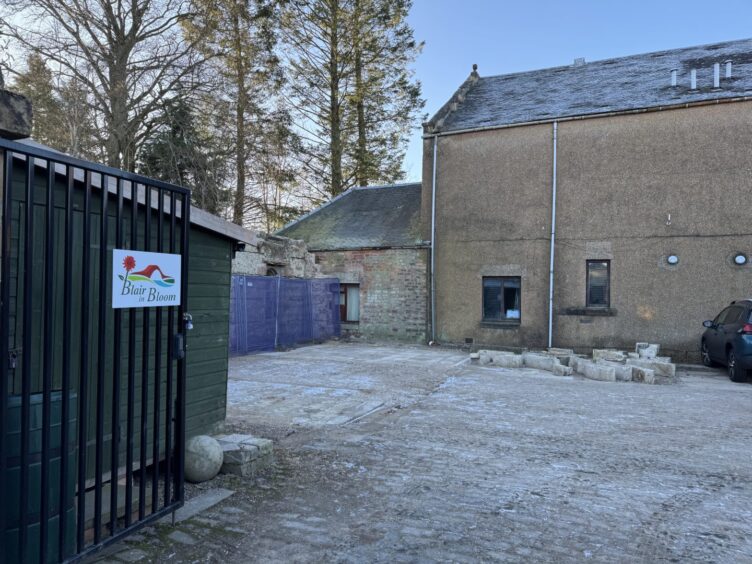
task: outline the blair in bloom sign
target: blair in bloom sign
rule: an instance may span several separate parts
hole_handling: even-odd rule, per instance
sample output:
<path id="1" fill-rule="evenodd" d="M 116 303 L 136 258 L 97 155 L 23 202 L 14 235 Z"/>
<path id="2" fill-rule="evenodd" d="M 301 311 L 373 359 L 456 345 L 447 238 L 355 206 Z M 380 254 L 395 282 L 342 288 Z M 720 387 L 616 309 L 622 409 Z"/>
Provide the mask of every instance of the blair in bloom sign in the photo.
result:
<path id="1" fill-rule="evenodd" d="M 112 308 L 119 308 L 158 307 L 180 305 L 181 271 L 181 255 L 127 250 L 113 249 L 112 278 Z"/>

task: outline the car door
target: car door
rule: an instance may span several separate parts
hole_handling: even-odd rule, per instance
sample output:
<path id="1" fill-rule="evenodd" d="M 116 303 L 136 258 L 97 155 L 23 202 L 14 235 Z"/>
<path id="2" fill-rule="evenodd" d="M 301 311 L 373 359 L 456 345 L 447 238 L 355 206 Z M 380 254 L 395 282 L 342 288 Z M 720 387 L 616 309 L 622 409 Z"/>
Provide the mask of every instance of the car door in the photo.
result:
<path id="1" fill-rule="evenodd" d="M 718 361 L 725 361 L 725 342 L 724 337 L 725 333 L 722 329 L 722 325 L 724 321 L 731 309 L 731 307 L 727 307 L 719 313 L 713 321 L 713 325 L 708 330 L 706 340 L 708 348 L 708 352 L 712 359 Z"/>
<path id="2" fill-rule="evenodd" d="M 739 324 L 744 308 L 736 305 L 728 308 L 722 312 L 716 328 L 717 334 L 716 338 L 714 339 L 716 346 L 715 350 L 710 354 L 718 360 L 726 362 L 726 355 L 727 345 L 730 344 L 739 328 Z"/>

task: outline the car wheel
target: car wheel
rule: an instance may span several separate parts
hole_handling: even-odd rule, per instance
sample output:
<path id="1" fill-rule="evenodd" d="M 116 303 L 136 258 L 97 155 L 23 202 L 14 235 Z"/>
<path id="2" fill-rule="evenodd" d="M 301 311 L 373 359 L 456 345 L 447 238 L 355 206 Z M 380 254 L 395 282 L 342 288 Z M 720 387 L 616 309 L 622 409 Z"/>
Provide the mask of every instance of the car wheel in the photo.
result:
<path id="1" fill-rule="evenodd" d="M 716 366 L 716 364 L 710 357 L 708 348 L 707 343 L 703 340 L 701 348 L 701 356 L 703 365 L 710 367 Z"/>
<path id="2" fill-rule="evenodd" d="M 740 376 L 740 371 L 737 366 L 734 350 L 730 349 L 727 354 L 727 362 L 728 374 L 731 381 L 736 382 L 740 382 L 744 379 Z"/>

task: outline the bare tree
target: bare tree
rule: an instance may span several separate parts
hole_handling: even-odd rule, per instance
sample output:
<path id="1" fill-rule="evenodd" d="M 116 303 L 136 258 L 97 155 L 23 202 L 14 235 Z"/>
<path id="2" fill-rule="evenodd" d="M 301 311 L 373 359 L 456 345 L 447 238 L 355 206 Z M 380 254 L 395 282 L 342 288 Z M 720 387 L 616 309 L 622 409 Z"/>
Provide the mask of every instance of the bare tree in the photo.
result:
<path id="1" fill-rule="evenodd" d="M 0 37 L 5 37 L 22 50 L 39 55 L 67 80 L 72 80 L 86 90 L 87 96 L 99 121 L 99 141 L 104 146 L 107 164 L 128 170 L 134 170 L 138 149 L 150 133 L 154 116 L 180 83 L 194 73 L 206 57 L 194 49 L 194 41 L 184 39 L 180 22 L 190 17 L 188 0 L 131 0 L 127 2 L 104 0 L 6 0 L 0 10 Z"/>

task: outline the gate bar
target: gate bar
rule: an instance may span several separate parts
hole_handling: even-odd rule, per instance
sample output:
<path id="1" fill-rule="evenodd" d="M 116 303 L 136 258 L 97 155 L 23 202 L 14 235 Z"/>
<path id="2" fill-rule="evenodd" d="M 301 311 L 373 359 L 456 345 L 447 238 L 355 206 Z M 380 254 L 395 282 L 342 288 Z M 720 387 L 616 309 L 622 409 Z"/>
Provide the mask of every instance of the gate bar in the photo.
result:
<path id="1" fill-rule="evenodd" d="M 13 167 L 13 156 L 10 150 L 3 150 L 3 156 L 4 176 L 2 201 L 2 243 L 0 260 L 2 265 L 0 272 L 0 289 L 3 307 L 0 322 L 0 341 L 3 347 L 3 358 L 0 358 L 0 476 L 6 476 L 6 443 L 5 438 L 7 431 L 7 407 L 9 376 L 10 371 L 8 354 L 9 326 L 9 316 L 7 310 L 10 292 L 10 282 L 9 278 L 10 268 L 11 212 L 11 198 Z M 0 564 L 5 564 L 7 548 L 5 544 L 5 534 L 0 534 Z M 4 506 L 0 511 L 0 532 L 6 531 L 6 510 Z M 5 482 L 0 487 L 5 487 Z"/>
<path id="2" fill-rule="evenodd" d="M 54 262 L 53 241 L 54 219 L 54 167 L 48 165 L 46 188 L 46 211 L 45 234 L 44 308 L 43 331 L 44 354 L 43 363 L 43 406 L 42 429 L 42 467 L 40 501 L 40 525 L 39 529 L 40 539 L 39 546 L 40 562 L 45 563 L 47 559 L 48 544 L 47 540 L 48 526 L 50 446 L 52 368 L 53 308 L 54 304 L 53 287 L 53 266 Z M 65 456 L 62 448 L 60 448 L 61 456 Z"/>
<path id="3" fill-rule="evenodd" d="M 110 482 L 111 486 L 110 499 L 110 536 L 114 535 L 117 530 L 118 517 L 117 513 L 118 501 L 118 478 L 120 438 L 120 399 L 121 377 L 121 340 L 122 318 L 120 309 L 115 309 L 114 314 L 113 377 L 112 417 L 111 424 L 111 461 Z M 122 248 L 122 225 L 124 200 L 123 195 L 123 179 L 117 179 L 117 198 L 115 244 L 118 249 Z M 113 261 L 113 278 L 116 266 Z"/>
<path id="4" fill-rule="evenodd" d="M 146 486 L 147 439 L 148 409 L 149 358 L 150 309 L 146 306 L 143 310 L 142 362 L 141 401 L 140 467 L 139 510 L 139 520 L 143 520 L 145 516 Z M 151 225 L 151 185 L 144 184 L 145 196 L 144 202 L 145 206 L 144 251 L 150 251 Z"/>
<path id="5" fill-rule="evenodd" d="M 99 265 L 98 312 L 98 353 L 96 423 L 95 496 L 94 523 L 94 544 L 99 544 L 101 540 L 102 526 L 102 494 L 103 482 L 102 478 L 104 446 L 104 398 L 106 355 L 106 324 L 107 302 L 106 298 L 107 258 L 107 245 L 109 177 L 102 174 L 101 178 L 100 205 Z"/>
<path id="6" fill-rule="evenodd" d="M 173 375 L 174 341 L 175 328 L 174 321 L 174 306 L 169 306 L 168 312 L 167 359 L 168 357 L 167 370 L 166 397 L 166 415 L 165 420 L 166 426 L 165 435 L 166 439 L 165 476 L 165 482 L 164 501 L 165 505 L 169 505 L 172 501 L 171 492 L 171 475 L 173 455 L 172 450 L 172 435 L 174 428 L 172 423 L 173 391 Z M 175 219 L 176 209 L 175 194 L 170 194 L 169 252 L 175 254 Z"/>
<path id="7" fill-rule="evenodd" d="M 156 329 L 154 380 L 153 449 L 152 458 L 153 462 L 151 503 L 153 512 L 157 510 L 159 498 L 159 480 L 160 438 L 160 422 L 162 347 L 162 308 L 156 308 Z M 157 252 L 163 252 L 163 229 L 162 225 L 163 203 L 163 190 L 158 187 L 157 192 L 158 209 L 157 222 Z"/>
<path id="8" fill-rule="evenodd" d="M 26 201 L 25 210 L 24 241 L 24 292 L 23 315 L 23 335 L 21 401 L 22 405 L 21 414 L 21 436 L 20 497 L 19 552 L 21 562 L 26 560 L 28 528 L 29 466 L 29 453 L 30 411 L 32 331 L 33 327 L 31 291 L 33 280 L 33 208 L 34 158 L 28 158 L 25 192 Z"/>
<path id="9" fill-rule="evenodd" d="M 60 487 L 61 495 L 59 511 L 58 553 L 61 558 L 67 556 L 66 536 L 67 532 L 68 473 L 69 453 L 69 439 L 71 350 L 70 352 L 72 305 L 72 267 L 65 268 L 63 298 L 63 358 L 61 392 L 62 407 L 61 412 L 62 423 L 61 428 L 61 466 Z M 74 174 L 72 166 L 66 165 L 67 187 L 65 201 L 65 238 L 64 265 L 72 265 L 73 225 L 73 213 L 72 196 L 74 188 Z"/>
<path id="10" fill-rule="evenodd" d="M 80 365 L 78 443 L 77 524 L 77 552 L 82 552 L 85 547 L 85 541 L 84 530 L 86 518 L 86 506 L 85 501 L 86 485 L 87 433 L 87 421 L 88 413 L 86 409 L 88 401 L 89 351 L 89 305 L 90 257 L 90 238 L 91 178 L 92 172 L 86 169 L 85 175 L 84 210 L 84 222 L 82 252 L 82 270 L 83 276 L 81 288 L 81 346 Z"/>
<path id="11" fill-rule="evenodd" d="M 185 432 L 186 374 L 186 355 L 184 354 L 178 361 L 177 384 L 176 425 L 176 447 L 178 451 L 176 473 L 176 496 L 181 505 L 184 501 L 184 492 Z M 188 252 L 187 254 L 190 222 L 190 198 L 189 194 L 183 194 L 181 202 L 182 211 L 181 224 L 181 239 L 180 250 L 182 255 L 181 268 L 181 299 L 178 311 L 178 326 L 183 335 L 183 346 L 187 354 L 187 339 L 184 316 L 186 311 L 187 293 Z"/>
<path id="12" fill-rule="evenodd" d="M 136 361 L 135 348 L 136 310 L 132 307 L 129 311 L 128 372 L 128 389 L 126 447 L 126 475 L 125 528 L 131 526 L 133 497 L 133 452 L 134 448 L 133 439 L 135 428 L 134 415 L 135 407 L 135 375 Z M 138 243 L 137 217 L 138 211 L 138 184 L 131 181 L 131 215 L 130 238 L 130 248 L 133 250 L 137 249 Z"/>

